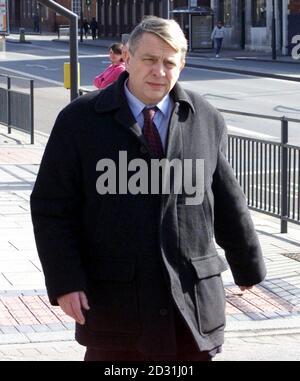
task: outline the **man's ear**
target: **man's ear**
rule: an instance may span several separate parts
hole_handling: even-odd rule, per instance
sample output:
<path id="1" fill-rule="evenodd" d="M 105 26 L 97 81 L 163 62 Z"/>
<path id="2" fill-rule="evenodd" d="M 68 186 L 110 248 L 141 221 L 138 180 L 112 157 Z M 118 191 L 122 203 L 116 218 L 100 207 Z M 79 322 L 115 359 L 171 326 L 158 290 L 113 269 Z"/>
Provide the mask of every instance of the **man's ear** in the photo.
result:
<path id="1" fill-rule="evenodd" d="M 127 72 L 129 72 L 130 68 L 131 54 L 129 50 L 127 49 L 125 56 L 124 54 L 125 67 Z"/>
<path id="2" fill-rule="evenodd" d="M 180 70 L 180 72 L 184 69 L 185 65 L 185 61 L 184 59 L 181 63 Z"/>

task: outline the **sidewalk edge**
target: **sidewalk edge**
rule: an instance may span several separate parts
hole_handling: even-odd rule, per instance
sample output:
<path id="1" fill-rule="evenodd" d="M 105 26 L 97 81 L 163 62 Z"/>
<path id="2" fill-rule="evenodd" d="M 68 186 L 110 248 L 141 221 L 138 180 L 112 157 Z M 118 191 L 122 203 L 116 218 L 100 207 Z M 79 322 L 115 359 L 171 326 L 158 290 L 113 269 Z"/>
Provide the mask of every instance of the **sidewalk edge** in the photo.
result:
<path id="1" fill-rule="evenodd" d="M 1 345 L 16 344 L 47 342 L 70 341 L 74 341 L 75 334 L 74 330 L 69 330 L 67 331 L 59 331 L 40 333 L 30 333 L 26 334 L 22 333 L 4 334 L 0 334 L 0 349 Z"/>
<path id="2" fill-rule="evenodd" d="M 216 67 L 207 65 L 197 64 L 190 63 L 186 62 L 186 67 L 205 69 L 207 70 L 224 72 L 233 73 L 258 77 L 271 78 L 285 80 L 296 82 L 300 82 L 300 77 L 294 77 L 285 75 L 275 74 L 263 72 L 259 72 L 247 70 L 237 69 L 233 68 L 219 67 L 221 66 Z"/>

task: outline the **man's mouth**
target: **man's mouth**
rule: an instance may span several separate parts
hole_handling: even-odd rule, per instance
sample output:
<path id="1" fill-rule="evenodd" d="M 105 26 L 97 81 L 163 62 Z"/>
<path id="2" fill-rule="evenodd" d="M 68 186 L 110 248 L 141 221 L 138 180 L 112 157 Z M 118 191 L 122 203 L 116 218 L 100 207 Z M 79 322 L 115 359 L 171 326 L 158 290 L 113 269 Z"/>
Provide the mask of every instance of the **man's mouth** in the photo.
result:
<path id="1" fill-rule="evenodd" d="M 153 88 L 157 88 L 157 89 L 165 87 L 165 86 L 164 84 L 156 83 L 148 82 L 148 85 Z"/>

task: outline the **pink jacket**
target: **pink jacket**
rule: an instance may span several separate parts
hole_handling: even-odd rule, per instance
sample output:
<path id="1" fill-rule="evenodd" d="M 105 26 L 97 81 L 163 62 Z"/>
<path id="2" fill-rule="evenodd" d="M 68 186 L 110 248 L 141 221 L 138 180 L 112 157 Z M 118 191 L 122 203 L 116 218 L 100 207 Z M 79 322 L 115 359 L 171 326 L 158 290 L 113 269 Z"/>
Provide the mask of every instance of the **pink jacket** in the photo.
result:
<path id="1" fill-rule="evenodd" d="M 106 87 L 113 82 L 118 79 L 119 75 L 124 71 L 125 71 L 125 63 L 121 62 L 116 64 L 111 64 L 104 72 L 95 77 L 93 81 L 93 85 L 100 89 L 102 89 Z"/>

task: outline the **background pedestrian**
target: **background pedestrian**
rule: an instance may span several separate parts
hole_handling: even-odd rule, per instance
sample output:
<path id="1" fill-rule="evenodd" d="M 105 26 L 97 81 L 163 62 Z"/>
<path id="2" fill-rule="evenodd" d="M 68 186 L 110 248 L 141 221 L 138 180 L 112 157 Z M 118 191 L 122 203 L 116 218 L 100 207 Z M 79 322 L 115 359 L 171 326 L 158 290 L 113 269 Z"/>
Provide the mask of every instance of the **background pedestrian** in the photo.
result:
<path id="1" fill-rule="evenodd" d="M 111 63 L 107 69 L 103 72 L 94 78 L 93 85 L 100 89 L 102 89 L 106 87 L 118 79 L 119 75 L 125 70 L 125 66 L 123 58 L 123 45 L 120 43 L 115 43 L 110 46 L 109 51 L 109 55 Z"/>
<path id="2" fill-rule="evenodd" d="M 216 57 L 219 58 L 221 49 L 222 47 L 223 40 L 225 36 L 225 29 L 223 26 L 222 21 L 218 21 L 217 25 L 215 27 L 212 32 L 211 37 L 212 41 L 213 39 L 215 50 L 216 48 Z"/>

